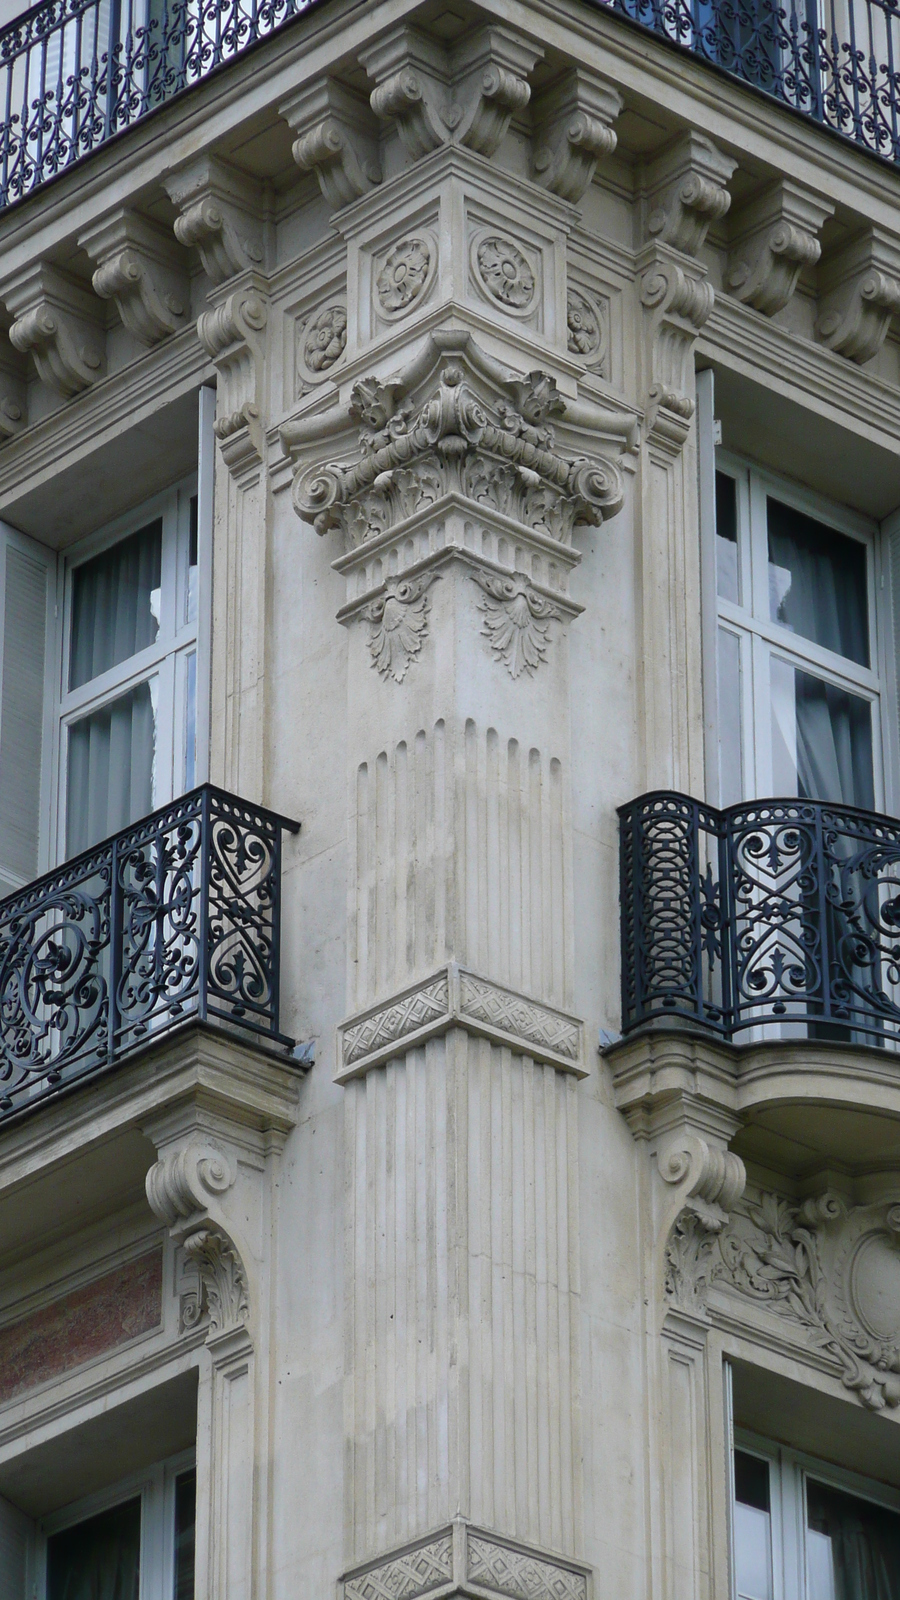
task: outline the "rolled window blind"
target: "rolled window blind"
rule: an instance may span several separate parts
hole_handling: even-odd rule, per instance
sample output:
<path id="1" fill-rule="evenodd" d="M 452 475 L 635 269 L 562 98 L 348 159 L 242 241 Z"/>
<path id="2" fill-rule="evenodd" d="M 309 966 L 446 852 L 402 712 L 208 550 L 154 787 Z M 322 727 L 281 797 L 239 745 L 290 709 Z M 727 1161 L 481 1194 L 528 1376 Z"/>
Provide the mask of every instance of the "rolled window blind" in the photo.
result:
<path id="1" fill-rule="evenodd" d="M 40 828 L 44 691 L 50 577 L 56 560 L 52 551 L 0 523 L 0 896 L 8 894 L 37 875 Z"/>

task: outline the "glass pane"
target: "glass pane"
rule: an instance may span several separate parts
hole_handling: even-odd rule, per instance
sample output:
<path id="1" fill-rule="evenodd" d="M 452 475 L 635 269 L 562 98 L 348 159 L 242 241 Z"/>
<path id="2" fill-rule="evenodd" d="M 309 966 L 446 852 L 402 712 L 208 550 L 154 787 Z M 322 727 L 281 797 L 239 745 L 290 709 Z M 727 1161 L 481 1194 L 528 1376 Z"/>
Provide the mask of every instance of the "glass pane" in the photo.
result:
<path id="1" fill-rule="evenodd" d="M 139 1600 L 141 1501 L 138 1497 L 49 1537 L 47 1543 L 47 1600 Z"/>
<path id="2" fill-rule="evenodd" d="M 162 523 L 159 519 L 76 569 L 73 578 L 69 689 L 75 689 L 157 641 L 160 622 Z"/>
<path id="3" fill-rule="evenodd" d="M 724 806 L 738 803 L 744 796 L 742 757 L 741 684 L 740 640 L 737 635 L 721 627 L 718 633 L 718 701 L 720 788 L 720 803 Z"/>
<path id="4" fill-rule="evenodd" d="M 715 476 L 716 498 L 716 551 L 717 591 L 719 596 L 736 603 L 740 601 L 737 530 L 737 487 L 735 479 L 724 473 L 717 471 Z"/>
<path id="5" fill-rule="evenodd" d="M 860 542 L 839 533 L 770 497 L 767 502 L 769 603 L 770 617 L 795 633 L 864 666 L 869 666 L 869 640 L 865 548 Z"/>
<path id="6" fill-rule="evenodd" d="M 67 854 L 71 857 L 154 810 L 156 738 L 156 711 L 158 680 L 154 677 L 72 724 L 68 728 Z"/>
<path id="7" fill-rule="evenodd" d="M 196 777 L 196 652 L 191 652 L 186 660 L 185 713 L 185 742 L 184 785 L 186 791 L 194 788 Z"/>
<path id="8" fill-rule="evenodd" d="M 735 1558 L 735 1578 L 738 1600 L 773 1600 L 773 1587 L 771 1537 L 771 1520 L 769 1508 L 769 1463 L 736 1449 L 734 1456 L 735 1479 L 734 1536 Z"/>
<path id="9" fill-rule="evenodd" d="M 198 498 L 195 494 L 190 500 L 188 575 L 187 587 L 185 597 L 185 609 L 184 622 L 196 621 L 197 615 L 198 573 Z"/>
<path id="10" fill-rule="evenodd" d="M 822 800 L 875 809 L 871 702 L 807 673 L 773 656 L 770 671 L 772 727 L 773 794 Z"/>
<path id="11" fill-rule="evenodd" d="M 807 1544 L 807 1564 L 810 1581 L 810 1600 L 900 1600 L 900 1516 L 896 1513 L 822 1484 L 807 1479 L 807 1522 L 812 1534 Z M 814 1580 L 820 1588 L 812 1588 Z"/>
<path id="12" fill-rule="evenodd" d="M 196 1473 L 193 1469 L 177 1477 L 175 1488 L 175 1569 L 174 1600 L 193 1600 L 195 1576 L 195 1535 Z"/>

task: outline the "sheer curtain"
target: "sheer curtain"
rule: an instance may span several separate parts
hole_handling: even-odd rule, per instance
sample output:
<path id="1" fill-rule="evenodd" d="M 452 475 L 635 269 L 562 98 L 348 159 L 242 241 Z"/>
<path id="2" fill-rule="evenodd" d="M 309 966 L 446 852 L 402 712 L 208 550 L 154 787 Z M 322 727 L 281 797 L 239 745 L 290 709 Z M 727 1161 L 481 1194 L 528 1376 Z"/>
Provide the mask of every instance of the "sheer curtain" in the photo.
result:
<path id="1" fill-rule="evenodd" d="M 50 1537 L 47 1543 L 47 1600 L 138 1600 L 140 1574 L 141 1500 L 136 1498 Z"/>
<path id="2" fill-rule="evenodd" d="M 811 1529 L 828 1537 L 831 1546 L 832 1590 L 833 1600 L 900 1600 L 900 1515 L 808 1479 L 807 1486 L 808 1525 Z M 809 1600 L 820 1600 L 814 1593 Z"/>
<path id="3" fill-rule="evenodd" d="M 160 519 L 77 568 L 73 575 L 72 614 L 69 689 L 75 689 L 154 643 L 158 635 L 160 603 L 162 524 Z"/>

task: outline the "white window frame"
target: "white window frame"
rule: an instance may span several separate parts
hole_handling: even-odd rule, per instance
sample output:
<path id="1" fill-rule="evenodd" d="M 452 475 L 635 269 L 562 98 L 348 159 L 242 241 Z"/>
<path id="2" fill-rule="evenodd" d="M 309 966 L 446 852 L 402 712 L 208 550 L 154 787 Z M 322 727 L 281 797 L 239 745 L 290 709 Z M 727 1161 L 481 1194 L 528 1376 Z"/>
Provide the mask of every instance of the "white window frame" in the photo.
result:
<path id="1" fill-rule="evenodd" d="M 108 1488 L 85 1497 L 36 1522 L 28 1590 L 35 1600 L 47 1600 L 47 1540 L 53 1535 L 124 1502 L 141 1497 L 140 1600 L 173 1600 L 175 1573 L 175 1484 L 179 1476 L 196 1466 L 196 1451 L 189 1449 L 120 1480 Z"/>
<path id="2" fill-rule="evenodd" d="M 56 610 L 58 621 L 52 700 L 48 866 L 66 859 L 67 770 L 68 766 L 67 736 L 69 725 L 157 674 L 158 682 L 154 808 L 167 804 L 185 789 L 185 752 L 188 656 L 195 652 L 197 672 L 195 700 L 195 770 L 201 735 L 197 710 L 202 690 L 199 654 L 201 609 L 205 601 L 199 561 L 202 511 L 196 473 L 115 519 L 63 553 L 58 566 Z M 74 690 L 68 688 L 71 636 L 73 576 L 79 566 L 159 518 L 163 521 L 162 542 L 160 629 L 155 643 Z M 198 589 L 196 615 L 192 621 L 185 620 L 189 550 L 190 499 L 198 498 Z"/>
<path id="3" fill-rule="evenodd" d="M 877 524 L 735 454 L 717 449 L 714 467 L 736 480 L 740 605 L 715 594 L 718 650 L 718 627 L 738 637 L 740 652 L 743 781 L 745 800 L 774 796 L 771 749 L 771 662 L 774 657 L 868 700 L 872 707 L 873 782 L 875 809 L 883 811 L 887 802 L 884 751 L 887 673 L 886 628 L 877 601 L 883 587 L 881 543 Z M 870 668 L 864 668 L 796 634 L 769 617 L 766 499 L 769 495 L 862 544 L 866 551 Z"/>
<path id="4" fill-rule="evenodd" d="M 785 1447 L 743 1429 L 734 1428 L 734 1449 L 766 1460 L 769 1464 L 770 1522 L 774 1600 L 807 1600 L 805 1481 L 809 1478 L 900 1514 L 900 1491 L 829 1463 L 822 1462 L 804 1452 Z M 732 1545 L 730 1591 L 733 1600 L 737 1600 L 737 1579 Z M 730 1515 L 734 1522 L 734 1473 L 731 1466 Z"/>

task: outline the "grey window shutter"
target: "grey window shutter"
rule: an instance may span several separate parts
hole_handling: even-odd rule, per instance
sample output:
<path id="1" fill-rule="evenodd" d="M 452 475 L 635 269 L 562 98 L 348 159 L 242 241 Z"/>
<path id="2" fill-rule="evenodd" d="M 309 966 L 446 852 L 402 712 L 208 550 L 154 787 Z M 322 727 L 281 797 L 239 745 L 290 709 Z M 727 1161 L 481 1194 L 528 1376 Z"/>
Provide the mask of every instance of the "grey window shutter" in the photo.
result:
<path id="1" fill-rule="evenodd" d="M 0 896 L 8 894 L 37 876 L 41 805 L 45 672 L 51 580 L 56 558 L 51 550 L 0 523 Z"/>
<path id="2" fill-rule="evenodd" d="M 0 1600 L 22 1600 L 26 1593 L 26 1580 L 29 1537 L 32 1526 L 30 1519 L 7 1500 L 0 1496 Z"/>

